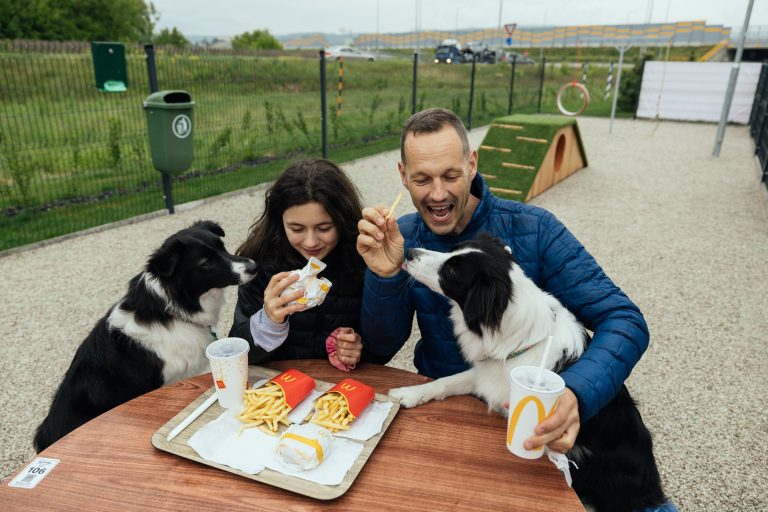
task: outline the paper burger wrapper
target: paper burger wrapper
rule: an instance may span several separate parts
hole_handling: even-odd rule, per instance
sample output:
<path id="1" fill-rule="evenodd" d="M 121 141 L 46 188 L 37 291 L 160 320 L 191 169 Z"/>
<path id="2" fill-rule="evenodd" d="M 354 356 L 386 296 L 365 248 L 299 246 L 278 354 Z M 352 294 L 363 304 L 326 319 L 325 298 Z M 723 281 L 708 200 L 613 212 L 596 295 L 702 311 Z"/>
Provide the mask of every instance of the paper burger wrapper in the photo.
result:
<path id="1" fill-rule="evenodd" d="M 270 380 L 282 388 L 285 403 L 291 408 L 295 408 L 300 402 L 304 400 L 315 387 L 315 380 L 311 377 L 296 369 L 289 369 Z"/>
<path id="2" fill-rule="evenodd" d="M 328 279 L 316 277 L 320 272 L 326 268 L 326 264 L 316 258 L 311 257 L 304 268 L 292 271 L 291 274 L 295 274 L 299 275 L 299 280 L 288 286 L 282 294 L 292 293 L 300 290 L 304 290 L 304 296 L 296 300 L 288 304 L 301 304 L 305 305 L 307 309 L 322 304 L 332 285 Z"/>
<path id="3" fill-rule="evenodd" d="M 348 378 L 341 381 L 325 393 L 337 392 L 346 398 L 349 411 L 356 419 L 363 411 L 374 399 L 374 392 L 373 388 L 351 378 Z"/>
<path id="4" fill-rule="evenodd" d="M 302 471 L 315 468 L 327 458 L 333 443 L 333 437 L 328 429 L 312 423 L 290 425 L 280 439 L 276 452 L 279 459 L 290 468 L 296 471 Z"/>

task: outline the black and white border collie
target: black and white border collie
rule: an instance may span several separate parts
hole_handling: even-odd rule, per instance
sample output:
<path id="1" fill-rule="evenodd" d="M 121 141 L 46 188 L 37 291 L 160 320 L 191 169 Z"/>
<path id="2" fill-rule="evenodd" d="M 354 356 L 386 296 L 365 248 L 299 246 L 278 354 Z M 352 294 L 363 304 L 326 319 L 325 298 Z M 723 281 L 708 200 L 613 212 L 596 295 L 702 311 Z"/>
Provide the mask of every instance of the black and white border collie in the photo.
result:
<path id="1" fill-rule="evenodd" d="M 207 372 L 209 367 L 205 354 L 206 346 L 215 339 L 214 332 L 224 300 L 224 287 L 247 283 L 255 276 L 256 266 L 252 260 L 232 255 L 225 249 L 222 238 L 226 234 L 216 222 L 199 221 L 169 237 L 150 257 L 144 270 L 130 281 L 127 293 L 99 321 L 78 349 L 53 399 L 48 415 L 37 430 L 33 445 L 40 452 L 73 430 L 97 416 L 131 399 L 170 383 Z"/>
<path id="2" fill-rule="evenodd" d="M 433 400 L 461 394 L 474 394 L 486 401 L 491 408 L 507 416 L 509 412 L 504 406 L 510 395 L 509 371 L 519 365 L 539 366 L 547 338 L 553 336 L 547 367 L 557 372 L 562 371 L 580 357 L 588 341 L 588 334 L 580 323 L 557 299 L 538 288 L 523 272 L 508 249 L 498 239 L 482 233 L 476 240 L 463 243 L 447 254 L 421 249 L 409 249 L 404 267 L 411 276 L 432 290 L 451 299 L 451 317 L 463 356 L 472 366 L 470 370 L 421 385 L 391 389 L 388 394 L 408 408 Z M 628 390 L 623 385 L 617 396 L 594 417 L 582 424 L 575 445 L 566 455 L 579 467 L 571 470 L 574 489 L 582 501 L 600 511 L 615 512 L 637 510 L 666 503 L 652 449 L 651 437 Z"/>

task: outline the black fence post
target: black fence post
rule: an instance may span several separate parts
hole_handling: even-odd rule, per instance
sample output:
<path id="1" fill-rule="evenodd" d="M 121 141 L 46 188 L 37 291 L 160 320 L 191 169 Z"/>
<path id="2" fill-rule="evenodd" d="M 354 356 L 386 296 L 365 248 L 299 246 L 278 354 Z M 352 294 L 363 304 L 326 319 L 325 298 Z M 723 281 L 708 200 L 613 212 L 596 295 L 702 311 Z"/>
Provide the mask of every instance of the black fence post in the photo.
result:
<path id="1" fill-rule="evenodd" d="M 322 139 L 321 143 L 322 149 L 322 158 L 328 158 L 327 124 L 326 92 L 326 68 L 325 53 L 324 49 L 319 49 L 320 75 L 321 101 L 321 125 Z"/>
<path id="2" fill-rule="evenodd" d="M 508 111 L 508 115 L 512 114 L 513 101 L 514 85 L 516 66 L 517 55 L 513 55 L 512 59 L 511 68 L 510 87 L 509 92 Z"/>
<path id="3" fill-rule="evenodd" d="M 540 75 L 539 94 L 538 100 L 537 113 L 541 113 L 543 90 L 544 81 L 546 64 L 546 57 L 542 57 L 542 62 Z"/>
<path id="4" fill-rule="evenodd" d="M 418 52 L 414 52 L 413 57 L 413 66 L 412 89 L 412 115 L 416 113 L 417 107 L 417 88 Z"/>
<path id="5" fill-rule="evenodd" d="M 150 94 L 159 91 L 155 61 L 154 46 L 151 44 L 145 44 L 144 47 L 146 57 L 147 69 L 149 82 Z M 172 187 L 170 175 L 164 172 L 161 172 L 163 190 L 166 207 L 170 215 L 175 213 L 172 192 Z"/>
<path id="6" fill-rule="evenodd" d="M 472 128 L 473 99 L 474 95 L 474 88 L 476 72 L 476 58 L 473 58 L 472 65 L 471 75 L 470 90 L 468 112 L 468 117 L 467 130 L 471 130 Z"/>

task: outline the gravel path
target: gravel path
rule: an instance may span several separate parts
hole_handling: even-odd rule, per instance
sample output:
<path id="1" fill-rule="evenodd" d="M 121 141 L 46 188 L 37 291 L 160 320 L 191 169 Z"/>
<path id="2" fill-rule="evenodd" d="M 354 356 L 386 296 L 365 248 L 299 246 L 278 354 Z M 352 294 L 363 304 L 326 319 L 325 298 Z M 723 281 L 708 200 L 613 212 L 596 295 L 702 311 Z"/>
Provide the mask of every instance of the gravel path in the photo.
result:
<path id="1" fill-rule="evenodd" d="M 554 212 L 586 246 L 616 283 L 641 307 L 651 328 L 652 344 L 627 382 L 656 441 L 656 453 L 668 493 L 683 511 L 768 510 L 768 485 L 760 469 L 768 458 L 768 414 L 761 404 L 766 392 L 768 320 L 768 200 L 752 155 L 753 147 L 746 127 L 729 127 L 720 159 L 710 156 L 716 129 L 715 125 L 617 120 L 610 135 L 606 119 L 580 118 L 579 122 L 591 165 L 532 201 Z M 168 235 L 202 217 L 216 220 L 225 228 L 228 248 L 235 248 L 262 207 L 264 186 L 183 209 L 175 216 L 156 216 L 0 258 L 4 287 L 0 301 L 0 372 L 7 380 L 0 393 L 3 414 L 0 429 L 0 480 L 5 478 L 32 458 L 31 437 L 48 408 L 49 401 L 75 350 L 94 323 L 124 291 L 127 282 L 143 265 L 147 255 Z M 398 152 L 389 152 L 344 164 L 369 203 L 388 204 L 401 188 L 395 166 Z M 218 329 L 224 334 L 229 331 L 235 294 L 232 289 Z M 391 364 L 412 371 L 412 340 Z M 481 128 L 471 133 L 472 146 L 477 146 L 486 132 Z M 401 202 L 398 214 L 414 210 L 408 201 Z"/>

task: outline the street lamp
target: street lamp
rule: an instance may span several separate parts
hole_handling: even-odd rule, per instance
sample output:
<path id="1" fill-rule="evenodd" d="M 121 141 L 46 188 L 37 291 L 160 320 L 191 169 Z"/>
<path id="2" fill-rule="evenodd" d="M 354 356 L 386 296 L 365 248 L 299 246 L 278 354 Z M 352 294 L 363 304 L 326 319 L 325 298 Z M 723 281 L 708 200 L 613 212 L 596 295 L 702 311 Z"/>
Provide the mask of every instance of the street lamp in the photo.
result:
<path id="1" fill-rule="evenodd" d="M 456 37 L 458 40 L 458 28 L 459 14 L 460 10 L 466 7 L 467 6 L 461 6 L 456 8 L 455 13 L 455 31 Z"/>

